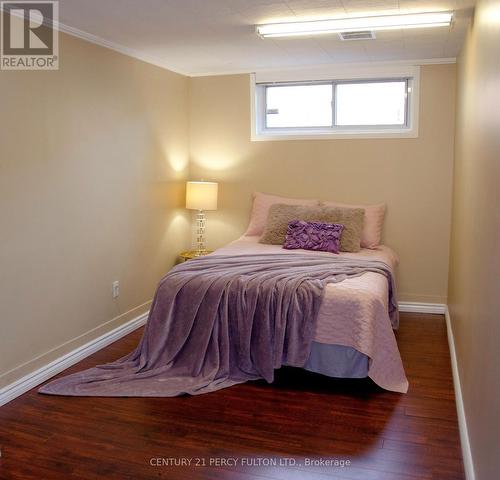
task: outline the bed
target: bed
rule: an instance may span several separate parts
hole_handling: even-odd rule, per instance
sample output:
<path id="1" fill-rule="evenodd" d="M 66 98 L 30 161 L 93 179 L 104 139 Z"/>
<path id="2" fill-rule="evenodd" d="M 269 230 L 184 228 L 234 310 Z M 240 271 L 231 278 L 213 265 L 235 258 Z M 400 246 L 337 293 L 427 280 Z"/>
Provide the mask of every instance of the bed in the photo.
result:
<path id="1" fill-rule="evenodd" d="M 240 383 L 263 378 L 272 383 L 275 370 L 283 365 L 289 365 L 331 376 L 352 378 L 369 377 L 382 388 L 396 392 L 406 393 L 408 386 L 393 330 L 399 324 L 393 270 L 398 258 L 389 248 L 363 249 L 357 253 L 335 254 L 302 250 L 287 250 L 278 245 L 260 244 L 257 236 L 244 236 L 211 254 L 177 265 L 160 281 L 141 342 L 132 353 L 116 361 L 58 379 L 43 386 L 38 392 L 47 394 L 81 396 L 171 396 L 208 393 Z"/>

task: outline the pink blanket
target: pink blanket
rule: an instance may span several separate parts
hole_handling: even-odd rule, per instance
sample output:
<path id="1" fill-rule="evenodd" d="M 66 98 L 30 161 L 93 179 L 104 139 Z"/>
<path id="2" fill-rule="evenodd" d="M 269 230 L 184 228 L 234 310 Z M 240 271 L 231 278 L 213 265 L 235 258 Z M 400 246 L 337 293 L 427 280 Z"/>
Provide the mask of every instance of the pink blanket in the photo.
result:
<path id="1" fill-rule="evenodd" d="M 388 313 L 388 285 L 385 277 L 376 273 L 368 272 L 358 277 L 347 279 L 342 282 L 329 284 L 325 288 L 325 292 L 319 312 L 314 341 L 321 343 L 342 345 L 354 348 L 369 357 L 369 377 L 382 388 L 396 392 L 407 393 L 408 384 L 393 330 L 398 325 L 392 325 Z M 278 245 L 267 245 L 258 243 L 258 237 L 245 236 L 216 251 L 217 255 L 251 254 L 273 254 L 277 253 L 321 255 L 331 255 L 319 252 L 307 252 L 303 250 L 286 250 Z M 370 260 L 379 260 L 394 268 L 398 261 L 396 254 L 387 246 L 381 246 L 374 250 L 363 249 L 358 253 L 340 253 L 341 256 Z"/>

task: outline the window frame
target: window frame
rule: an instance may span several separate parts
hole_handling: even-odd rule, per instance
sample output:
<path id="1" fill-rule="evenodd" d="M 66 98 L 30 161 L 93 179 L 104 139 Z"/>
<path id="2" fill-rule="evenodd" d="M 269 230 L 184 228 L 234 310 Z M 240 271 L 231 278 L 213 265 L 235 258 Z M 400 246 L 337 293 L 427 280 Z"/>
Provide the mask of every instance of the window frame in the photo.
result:
<path id="1" fill-rule="evenodd" d="M 351 70 L 340 73 L 327 71 L 311 72 L 302 74 L 295 72 L 273 72 L 252 74 L 250 79 L 251 109 L 251 141 L 309 139 L 380 138 L 418 138 L 419 73 L 419 67 L 392 68 L 367 68 L 363 70 Z M 391 82 L 406 81 L 406 100 L 405 125 L 335 125 L 336 119 L 336 92 L 338 84 Z M 332 84 L 332 126 L 326 127 L 266 127 L 266 91 L 268 87 L 283 85 L 310 85 L 313 84 Z"/>

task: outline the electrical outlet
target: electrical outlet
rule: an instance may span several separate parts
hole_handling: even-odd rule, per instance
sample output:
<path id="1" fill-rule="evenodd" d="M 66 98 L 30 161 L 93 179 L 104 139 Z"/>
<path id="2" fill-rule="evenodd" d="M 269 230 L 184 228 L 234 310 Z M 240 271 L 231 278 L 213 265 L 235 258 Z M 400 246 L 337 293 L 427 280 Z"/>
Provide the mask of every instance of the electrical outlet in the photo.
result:
<path id="1" fill-rule="evenodd" d="M 120 286 L 119 285 L 119 281 L 114 281 L 112 284 L 112 294 L 113 298 L 117 298 L 119 295 Z"/>

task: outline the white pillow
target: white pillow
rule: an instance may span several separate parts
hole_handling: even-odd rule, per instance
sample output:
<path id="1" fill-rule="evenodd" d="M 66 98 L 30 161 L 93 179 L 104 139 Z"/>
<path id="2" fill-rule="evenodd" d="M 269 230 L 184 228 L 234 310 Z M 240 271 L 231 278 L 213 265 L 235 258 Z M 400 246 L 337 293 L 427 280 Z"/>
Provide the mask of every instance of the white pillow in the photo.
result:
<path id="1" fill-rule="evenodd" d="M 298 199 L 282 197 L 258 192 L 254 192 L 253 197 L 253 205 L 249 225 L 245 234 L 246 235 L 262 235 L 267 222 L 267 219 L 270 206 L 274 204 L 301 205 L 305 205 L 312 206 L 319 205 L 319 199 Z"/>
<path id="2" fill-rule="evenodd" d="M 360 205 L 346 204 L 335 202 L 327 202 L 329 201 L 321 203 L 326 206 L 346 208 L 363 208 L 365 211 L 364 225 L 361 237 L 361 247 L 372 249 L 380 245 L 383 225 L 385 216 L 386 206 L 385 204 L 366 205 Z"/>

